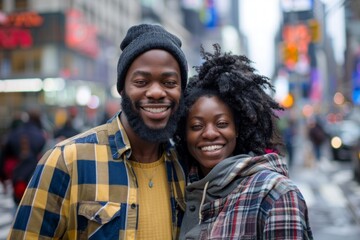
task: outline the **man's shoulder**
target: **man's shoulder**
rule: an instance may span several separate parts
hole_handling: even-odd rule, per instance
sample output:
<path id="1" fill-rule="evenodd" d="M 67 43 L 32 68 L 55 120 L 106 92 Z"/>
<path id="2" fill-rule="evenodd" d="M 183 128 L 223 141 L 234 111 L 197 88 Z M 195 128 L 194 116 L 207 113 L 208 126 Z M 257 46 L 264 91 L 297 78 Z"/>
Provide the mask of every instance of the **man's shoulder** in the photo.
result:
<path id="1" fill-rule="evenodd" d="M 108 145 L 109 143 L 109 138 L 110 136 L 116 134 L 111 132 L 111 127 L 108 126 L 114 123 L 106 123 L 101 125 L 91 128 L 72 137 L 64 140 L 55 145 L 59 147 L 72 144 L 91 144 Z M 119 128 L 117 132 L 121 132 Z"/>

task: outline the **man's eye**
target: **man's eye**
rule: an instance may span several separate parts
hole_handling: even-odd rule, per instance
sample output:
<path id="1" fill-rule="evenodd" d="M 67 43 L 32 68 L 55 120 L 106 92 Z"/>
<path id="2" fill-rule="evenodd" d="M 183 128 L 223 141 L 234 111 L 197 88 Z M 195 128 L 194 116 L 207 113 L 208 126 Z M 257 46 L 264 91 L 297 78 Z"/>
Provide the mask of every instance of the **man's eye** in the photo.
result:
<path id="1" fill-rule="evenodd" d="M 177 86 L 179 84 L 175 81 L 169 81 L 171 80 L 164 82 L 164 85 L 167 87 L 171 87 L 172 88 Z"/>
<path id="2" fill-rule="evenodd" d="M 143 86 L 146 85 L 146 80 L 136 80 L 134 81 L 135 85 L 139 86 Z"/>

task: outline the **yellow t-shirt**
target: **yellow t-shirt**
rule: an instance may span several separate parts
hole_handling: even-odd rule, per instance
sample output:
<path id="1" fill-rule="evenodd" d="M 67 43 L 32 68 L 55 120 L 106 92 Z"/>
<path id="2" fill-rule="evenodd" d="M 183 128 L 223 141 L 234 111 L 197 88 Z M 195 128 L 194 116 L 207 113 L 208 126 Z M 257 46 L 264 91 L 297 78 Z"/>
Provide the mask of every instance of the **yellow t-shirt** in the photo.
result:
<path id="1" fill-rule="evenodd" d="M 138 195 L 139 211 L 137 239 L 172 239 L 171 209 L 169 187 L 166 172 L 165 159 L 164 154 L 160 159 L 152 163 L 142 163 L 131 161 L 130 162 L 136 174 L 138 185 Z"/>

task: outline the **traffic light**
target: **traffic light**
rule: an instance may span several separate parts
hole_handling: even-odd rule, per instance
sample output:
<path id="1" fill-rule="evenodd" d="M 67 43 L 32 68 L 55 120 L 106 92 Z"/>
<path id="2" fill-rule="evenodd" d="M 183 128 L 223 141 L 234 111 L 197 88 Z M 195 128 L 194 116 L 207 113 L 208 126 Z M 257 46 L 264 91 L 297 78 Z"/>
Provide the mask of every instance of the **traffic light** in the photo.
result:
<path id="1" fill-rule="evenodd" d="M 283 43 L 282 50 L 283 62 L 288 68 L 292 69 L 298 61 L 299 54 L 297 45 L 293 43 L 285 43 L 287 42 Z"/>

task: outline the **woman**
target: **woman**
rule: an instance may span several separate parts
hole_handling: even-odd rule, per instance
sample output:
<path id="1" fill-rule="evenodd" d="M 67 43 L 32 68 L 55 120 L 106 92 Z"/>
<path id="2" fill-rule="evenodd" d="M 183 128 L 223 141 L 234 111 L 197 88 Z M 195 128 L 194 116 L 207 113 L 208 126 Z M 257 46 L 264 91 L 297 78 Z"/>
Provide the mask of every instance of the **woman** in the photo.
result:
<path id="1" fill-rule="evenodd" d="M 214 44 L 215 54 L 200 50 L 205 61 L 201 66 L 196 68 L 198 74 L 191 78 L 185 93 L 185 99 L 186 111 L 176 135 L 178 150 L 181 158 L 186 160 L 188 172 L 188 185 L 186 189 L 186 195 L 187 207 L 181 228 L 180 239 L 312 239 L 312 233 L 309 224 L 307 207 L 304 199 L 296 185 L 288 177 L 287 168 L 279 155 L 282 144 L 275 130 L 276 122 L 276 111 L 283 109 L 264 91 L 267 87 L 273 90 L 268 78 L 257 74 L 246 57 L 234 55 L 230 53 L 221 54 L 220 45 Z"/>

